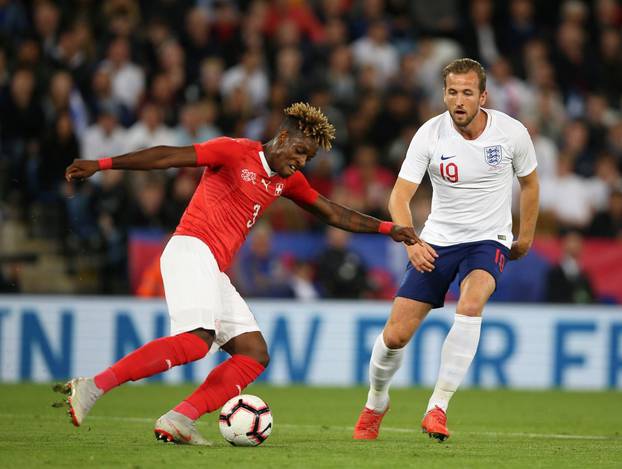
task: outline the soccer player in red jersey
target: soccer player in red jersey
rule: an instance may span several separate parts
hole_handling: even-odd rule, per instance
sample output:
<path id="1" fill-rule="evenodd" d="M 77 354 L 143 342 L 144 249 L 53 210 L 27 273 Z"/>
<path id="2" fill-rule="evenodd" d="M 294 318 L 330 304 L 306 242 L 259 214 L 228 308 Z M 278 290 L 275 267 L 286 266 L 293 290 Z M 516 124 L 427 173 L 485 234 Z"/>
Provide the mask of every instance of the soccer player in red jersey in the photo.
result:
<path id="1" fill-rule="evenodd" d="M 225 272 L 250 230 L 269 205 L 281 196 L 287 197 L 328 224 L 353 232 L 371 233 L 378 232 L 409 245 L 420 242 L 412 227 L 400 226 L 365 215 L 330 201 L 313 189 L 300 171 L 321 146 L 328 150 L 334 137 L 334 128 L 319 110 L 305 103 L 296 103 L 285 110 L 285 117 L 276 136 L 265 144 L 256 141 L 223 137 L 186 147 L 159 146 L 97 161 L 75 160 L 66 170 L 67 181 L 88 178 L 98 171 L 109 169 L 145 170 L 203 166 L 205 170 L 190 202 L 161 257 L 161 268 L 171 325 L 171 335 L 147 343 L 93 378 L 75 378 L 56 390 L 68 394 L 67 402 L 74 426 L 79 426 L 97 400 L 106 392 L 128 381 L 135 381 L 202 358 L 214 344 L 232 356 L 212 370 L 204 382 L 182 402 L 157 420 L 154 431 L 159 440 L 198 445 L 209 445 L 196 429 L 195 422 L 201 415 L 218 409 L 229 399 L 239 394 L 262 373 L 269 361 L 266 343 L 248 306 L 233 286 Z"/>

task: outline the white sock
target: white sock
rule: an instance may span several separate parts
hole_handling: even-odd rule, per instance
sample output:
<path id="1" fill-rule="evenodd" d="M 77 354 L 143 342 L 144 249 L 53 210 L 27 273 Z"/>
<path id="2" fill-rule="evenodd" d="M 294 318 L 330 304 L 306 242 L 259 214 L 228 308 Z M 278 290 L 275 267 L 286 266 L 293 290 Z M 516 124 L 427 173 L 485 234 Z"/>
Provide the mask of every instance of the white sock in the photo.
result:
<path id="1" fill-rule="evenodd" d="M 428 404 L 426 412 L 437 406 L 446 411 L 450 400 L 465 376 L 478 347 L 482 317 L 473 317 L 456 314 L 453 325 L 448 334 L 442 348 L 439 373 L 435 388 Z"/>
<path id="2" fill-rule="evenodd" d="M 404 348 L 396 349 L 389 349 L 384 342 L 382 332 L 375 341 L 370 361 L 369 372 L 370 388 L 366 407 L 380 413 L 385 411 L 389 402 L 389 396 L 388 392 L 391 379 L 402 363 Z"/>

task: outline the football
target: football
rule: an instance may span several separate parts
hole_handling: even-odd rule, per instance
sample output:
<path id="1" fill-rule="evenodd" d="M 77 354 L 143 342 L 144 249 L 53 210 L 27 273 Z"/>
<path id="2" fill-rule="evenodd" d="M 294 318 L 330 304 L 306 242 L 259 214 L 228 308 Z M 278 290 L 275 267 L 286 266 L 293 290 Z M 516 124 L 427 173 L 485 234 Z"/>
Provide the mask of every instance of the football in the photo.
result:
<path id="1" fill-rule="evenodd" d="M 259 397 L 252 395 L 242 394 L 231 399 L 222 407 L 219 418 L 219 425 L 220 431 L 225 440 L 235 446 L 256 446 L 264 442 L 271 433 L 273 425 L 273 420 L 271 412 L 267 404 Z"/>

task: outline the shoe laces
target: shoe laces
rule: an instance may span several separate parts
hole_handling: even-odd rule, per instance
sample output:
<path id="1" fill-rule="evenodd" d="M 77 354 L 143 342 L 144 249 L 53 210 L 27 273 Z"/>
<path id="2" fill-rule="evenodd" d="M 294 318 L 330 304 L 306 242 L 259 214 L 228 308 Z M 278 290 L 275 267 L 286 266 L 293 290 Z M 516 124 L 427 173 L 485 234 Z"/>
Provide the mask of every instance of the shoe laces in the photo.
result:
<path id="1" fill-rule="evenodd" d="M 362 430 L 376 432 L 378 426 L 377 415 L 374 411 L 366 409 L 361 418 L 360 423 L 357 427 Z"/>
<path id="2" fill-rule="evenodd" d="M 445 413 L 440 407 L 436 406 L 433 410 L 430 411 L 430 416 L 438 423 L 442 424 L 443 426 L 446 425 L 447 418 Z"/>

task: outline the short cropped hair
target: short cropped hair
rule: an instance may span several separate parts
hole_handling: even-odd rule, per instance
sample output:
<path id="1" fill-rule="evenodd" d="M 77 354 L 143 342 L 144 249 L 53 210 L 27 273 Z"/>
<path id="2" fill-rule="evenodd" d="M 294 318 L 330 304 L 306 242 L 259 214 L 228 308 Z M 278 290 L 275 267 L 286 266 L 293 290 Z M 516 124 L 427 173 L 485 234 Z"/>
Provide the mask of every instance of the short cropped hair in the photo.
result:
<path id="1" fill-rule="evenodd" d="M 317 108 L 305 103 L 299 102 L 292 105 L 284 110 L 285 118 L 284 126 L 297 129 L 304 135 L 315 140 L 317 144 L 326 150 L 330 150 L 333 141 L 335 137 L 335 128 L 328 120 L 326 116 Z"/>
<path id="2" fill-rule="evenodd" d="M 485 91 L 486 87 L 486 73 L 482 65 L 478 61 L 468 58 L 455 59 L 443 69 L 442 74 L 444 85 L 446 88 L 446 79 L 449 74 L 465 74 L 473 71 L 477 74 L 479 81 L 479 87 L 480 93 Z"/>

